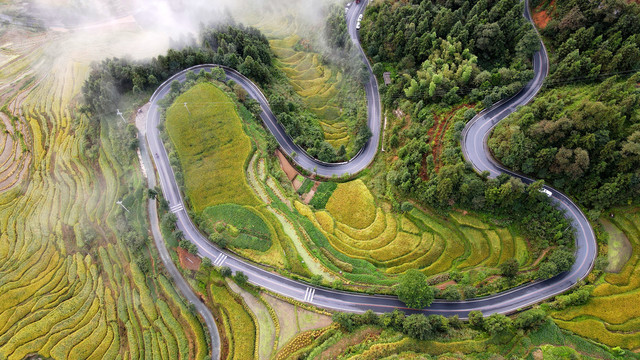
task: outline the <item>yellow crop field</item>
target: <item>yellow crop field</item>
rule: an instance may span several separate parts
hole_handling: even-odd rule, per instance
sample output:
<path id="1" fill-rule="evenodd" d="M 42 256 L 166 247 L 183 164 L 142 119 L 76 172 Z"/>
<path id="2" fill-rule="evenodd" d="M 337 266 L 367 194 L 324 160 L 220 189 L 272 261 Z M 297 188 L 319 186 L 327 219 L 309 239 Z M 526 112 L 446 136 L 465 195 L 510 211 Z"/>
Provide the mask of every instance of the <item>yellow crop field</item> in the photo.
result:
<path id="1" fill-rule="evenodd" d="M 195 211 L 201 211 L 210 206 L 227 203 L 235 203 L 241 205 L 257 205 L 258 201 L 247 183 L 244 172 L 244 163 L 251 151 L 251 141 L 244 132 L 234 103 L 223 91 L 211 84 L 198 84 L 177 98 L 174 104 L 167 110 L 166 129 L 180 159 L 184 173 L 186 192 Z M 182 105 L 188 103 L 188 110 Z"/>
<path id="2" fill-rule="evenodd" d="M 257 330 L 257 326 L 252 315 L 246 307 L 242 305 L 242 300 L 226 286 L 221 283 L 220 285 L 212 284 L 210 290 L 210 294 L 212 301 L 222 309 L 225 323 L 225 327 L 229 327 L 231 339 L 233 343 L 233 348 L 228 359 L 240 359 L 238 360 L 251 359 L 254 357 L 256 342 Z M 218 278 L 216 280 L 222 282 L 224 279 Z"/>
<path id="3" fill-rule="evenodd" d="M 640 324 L 637 320 L 640 316 L 640 311 L 637 305 L 640 294 L 640 282 L 638 278 L 640 271 L 640 233 L 638 225 L 640 221 L 640 209 L 633 207 L 614 210 L 614 218 L 607 218 L 615 227 L 613 231 L 622 231 L 632 245 L 632 252 L 630 258 L 618 273 L 605 274 L 603 282 L 597 284 L 592 293 L 592 297 L 585 305 L 570 307 L 564 310 L 553 313 L 553 317 L 560 327 L 570 330 L 581 336 L 587 337 L 610 346 L 619 346 L 633 350 L 640 350 Z"/>
<path id="4" fill-rule="evenodd" d="M 83 83 L 88 76 L 91 62 L 128 53 L 135 57 L 154 55 L 161 50 L 137 27 L 113 25 L 109 32 L 91 31 L 58 32 L 51 30 L 32 31 L 16 24 L 6 24 L 2 34 L 3 52 L 11 61 L 0 61 L 0 163 L 0 322 L 0 359 L 20 359 L 35 353 L 47 358 L 113 359 L 134 357 L 147 358 L 176 358 L 159 343 L 185 343 L 183 358 L 204 358 L 208 351 L 206 340 L 197 341 L 196 333 L 202 333 L 202 326 L 189 310 L 173 314 L 174 327 L 163 315 L 162 298 L 176 303 L 180 297 L 157 292 L 158 282 L 154 276 L 139 273 L 131 263 L 136 259 L 123 240 L 123 225 L 147 228 L 145 200 L 141 197 L 145 182 L 135 153 L 118 141 L 125 129 L 114 114 L 99 123 L 78 111 Z M 123 217 L 117 201 L 123 199 L 130 211 L 130 218 Z M 121 107 L 126 117 L 135 113 L 135 107 Z M 96 145 L 91 156 L 89 147 L 93 141 Z"/>
<path id="5" fill-rule="evenodd" d="M 516 255 L 516 246 L 521 246 L 522 256 L 518 259 L 523 265 L 527 260 L 527 248 L 522 239 L 515 238 L 507 228 L 496 227 L 471 214 L 464 215 L 454 212 L 450 217 L 443 217 L 430 214 L 415 208 L 409 212 L 402 214 L 393 213 L 385 204 L 378 205 L 364 183 L 360 179 L 339 184 L 327 202 L 326 210 L 314 211 L 309 207 L 299 202 L 294 203 L 296 210 L 311 221 L 324 235 L 333 249 L 351 259 L 367 261 L 388 275 L 400 274 L 409 269 L 419 269 L 428 275 L 434 275 L 456 269 L 465 271 L 480 267 L 495 268 L 500 264 Z M 353 268 L 345 265 L 345 259 L 340 260 L 326 249 L 323 253 L 327 259 L 339 268 Z"/>
<path id="6" fill-rule="evenodd" d="M 355 229 L 363 229 L 371 225 L 376 218 L 376 209 L 373 197 L 364 183 L 360 180 L 356 180 L 350 182 L 339 184 L 337 188 L 327 203 L 326 208 L 337 221 Z"/>

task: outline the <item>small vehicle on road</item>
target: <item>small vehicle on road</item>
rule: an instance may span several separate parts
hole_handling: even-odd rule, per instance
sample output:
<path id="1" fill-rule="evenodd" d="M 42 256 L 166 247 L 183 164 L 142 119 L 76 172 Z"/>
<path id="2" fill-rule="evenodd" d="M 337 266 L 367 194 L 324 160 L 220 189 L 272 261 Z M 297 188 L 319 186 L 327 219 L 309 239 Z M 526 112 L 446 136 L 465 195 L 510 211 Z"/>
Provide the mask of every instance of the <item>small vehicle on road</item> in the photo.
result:
<path id="1" fill-rule="evenodd" d="M 356 29 L 359 30 L 361 25 L 360 21 L 358 21 L 356 25 Z"/>
<path id="2" fill-rule="evenodd" d="M 358 17 L 358 22 L 360 22 L 363 18 L 363 14 L 360 14 Z"/>
<path id="3" fill-rule="evenodd" d="M 539 191 L 549 197 L 551 197 L 553 195 L 551 191 L 547 189 L 543 189 L 545 188 L 539 190 Z"/>

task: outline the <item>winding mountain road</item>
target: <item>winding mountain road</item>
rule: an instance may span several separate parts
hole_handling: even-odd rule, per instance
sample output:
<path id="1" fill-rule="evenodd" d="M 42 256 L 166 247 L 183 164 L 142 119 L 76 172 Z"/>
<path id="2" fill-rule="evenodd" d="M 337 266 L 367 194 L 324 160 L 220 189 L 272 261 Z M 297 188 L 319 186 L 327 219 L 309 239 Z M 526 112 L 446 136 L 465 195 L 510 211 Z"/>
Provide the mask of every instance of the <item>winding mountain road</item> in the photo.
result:
<path id="1" fill-rule="evenodd" d="M 170 90 L 170 84 L 173 80 L 184 81 L 186 70 L 163 83 L 152 97 L 146 125 L 147 142 L 154 159 L 165 198 L 170 202 L 170 208 L 178 217 L 178 226 L 186 238 L 195 243 L 201 256 L 210 258 L 215 266 L 228 266 L 234 271 L 243 271 L 248 277 L 250 282 L 274 292 L 324 308 L 352 312 L 362 312 L 370 309 L 379 312 L 386 312 L 398 308 L 411 312 L 419 312 L 449 316 L 457 315 L 465 319 L 471 310 L 480 310 L 486 315 L 494 313 L 510 313 L 566 291 L 589 273 L 596 255 L 595 236 L 585 216 L 569 198 L 554 189 L 548 188 L 552 193 L 554 201 L 564 210 L 576 228 L 576 263 L 569 271 L 547 280 L 534 282 L 494 295 L 466 301 L 435 301 L 430 307 L 420 310 L 409 310 L 396 297 L 359 294 L 323 288 L 287 278 L 217 248 L 196 228 L 185 210 L 183 201 L 158 130 L 160 115 L 158 103 Z M 250 96 L 259 101 L 263 110 L 261 117 L 265 125 L 275 137 L 284 151 L 290 154 L 294 151 L 298 154 L 295 159 L 299 165 L 310 171 L 317 167 L 317 174 L 328 176 L 335 174 L 355 173 L 367 167 L 375 156 L 379 144 L 381 112 L 377 83 L 374 75 L 365 86 L 367 95 L 369 115 L 368 123 L 373 135 L 362 151 L 349 162 L 338 164 L 327 164 L 315 160 L 299 149 L 285 133 L 271 112 L 267 100 L 255 84 L 234 70 L 223 67 L 227 76 L 246 89 Z M 462 146 L 466 158 L 477 171 L 489 171 L 492 177 L 506 172 L 530 184 L 533 180 L 514 173 L 500 166 L 491 156 L 486 144 L 486 140 L 492 128 L 501 120 L 534 97 L 541 87 L 548 70 L 548 59 L 544 48 L 533 56 L 535 78 L 528 83 L 522 91 L 510 99 L 501 102 L 481 113 L 469 122 L 463 133 Z M 350 36 L 361 52 L 366 65 L 371 68 L 360 47 L 355 26 L 357 16 L 363 12 L 368 1 L 364 0 L 359 4 L 353 3 L 346 14 Z M 189 70 L 206 71 L 219 65 L 200 65 Z M 531 22 L 531 17 L 527 8 L 524 15 Z"/>

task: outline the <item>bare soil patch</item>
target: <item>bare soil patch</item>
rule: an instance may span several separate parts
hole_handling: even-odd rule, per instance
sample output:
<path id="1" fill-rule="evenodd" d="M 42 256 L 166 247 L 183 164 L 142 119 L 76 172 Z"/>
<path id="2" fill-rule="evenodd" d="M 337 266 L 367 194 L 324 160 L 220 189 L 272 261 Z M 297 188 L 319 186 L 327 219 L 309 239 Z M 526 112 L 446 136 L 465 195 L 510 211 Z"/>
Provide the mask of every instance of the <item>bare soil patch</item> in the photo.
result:
<path id="1" fill-rule="evenodd" d="M 178 254 L 181 267 L 185 269 L 196 271 L 199 269 L 201 261 L 199 257 L 188 252 L 184 249 L 180 247 L 176 247 L 177 254 Z"/>
<path id="2" fill-rule="evenodd" d="M 457 281 L 451 280 L 450 281 L 444 282 L 436 285 L 435 287 L 439 289 L 439 290 L 443 290 L 449 286 L 458 284 L 455 282 Z"/>
<path id="3" fill-rule="evenodd" d="M 303 203 L 308 205 L 311 200 L 315 194 L 316 191 L 320 183 L 319 182 L 315 182 L 313 186 L 309 192 L 303 196 L 302 201 L 303 199 Z"/>
<path id="4" fill-rule="evenodd" d="M 374 340 L 380 336 L 381 330 L 373 328 L 366 328 L 356 332 L 353 335 L 344 337 L 321 353 L 318 359 L 324 360 L 335 359 L 351 346 Z"/>
<path id="5" fill-rule="evenodd" d="M 535 24 L 538 28 L 542 29 L 546 28 L 546 27 L 552 18 L 551 16 L 555 9 L 555 0 L 552 0 L 551 2 L 545 10 L 542 10 L 544 3 L 540 5 L 534 9 L 532 17 Z"/>
<path id="6" fill-rule="evenodd" d="M 537 266 L 546 255 L 552 248 L 553 247 L 545 249 L 544 249 L 542 253 L 540 255 L 533 263 L 531 266 L 533 267 Z"/>
<path id="7" fill-rule="evenodd" d="M 298 174 L 298 173 L 295 168 L 291 165 L 285 156 L 278 150 L 276 150 L 276 155 L 278 158 L 282 169 L 285 173 L 290 181 L 294 180 Z"/>

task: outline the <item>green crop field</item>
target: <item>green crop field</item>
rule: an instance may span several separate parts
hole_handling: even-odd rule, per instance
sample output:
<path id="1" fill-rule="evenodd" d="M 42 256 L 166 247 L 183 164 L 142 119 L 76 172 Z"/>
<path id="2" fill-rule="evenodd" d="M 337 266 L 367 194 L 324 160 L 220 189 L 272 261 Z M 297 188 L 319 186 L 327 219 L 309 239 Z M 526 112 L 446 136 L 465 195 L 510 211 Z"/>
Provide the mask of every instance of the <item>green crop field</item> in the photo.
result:
<path id="1" fill-rule="evenodd" d="M 271 238 L 272 237 L 270 229 L 260 215 L 249 207 L 245 207 L 235 204 L 224 204 L 206 208 L 204 212 L 205 223 L 204 225 L 209 233 L 213 233 L 220 222 L 227 225 L 227 231 L 225 231 L 225 235 L 230 238 L 232 246 L 240 248 L 249 248 L 261 251 L 265 251 L 270 248 L 272 243 Z M 236 230 L 228 230 L 230 225 Z"/>
<path id="2" fill-rule="evenodd" d="M 118 26 L 89 38 L 83 33 L 59 33 L 35 32 L 8 25 L 11 31 L 2 33 L 3 54 L 9 57 L 0 63 L 0 102 L 3 107 L 0 121 L 0 234 L 0 359 L 21 359 L 36 353 L 45 358 L 104 359 L 129 358 L 206 358 L 208 351 L 202 326 L 168 282 L 161 289 L 154 265 L 144 275 L 136 264 L 136 258 L 148 262 L 155 248 L 145 245 L 139 254 L 128 248 L 123 231 L 131 231 L 136 236 L 147 233 L 145 183 L 135 151 L 125 148 L 123 140 L 124 128 L 114 114 L 99 124 L 77 111 L 82 84 L 89 74 L 91 62 L 128 52 L 137 57 L 156 52 L 152 47 L 142 45 L 140 31 Z M 129 99 L 120 107 L 126 117 L 134 113 L 133 100 Z M 119 199 L 130 211 L 127 215 L 117 203 Z"/>
<path id="3" fill-rule="evenodd" d="M 619 346 L 634 350 L 640 349 L 640 323 L 638 319 L 640 315 L 640 308 L 637 303 L 640 292 L 640 210 L 636 208 L 623 208 L 614 211 L 615 217 L 605 219 L 614 226 L 613 235 L 620 231 L 624 233 L 632 245 L 632 254 L 619 273 L 606 274 L 603 281 L 596 286 L 592 293 L 592 297 L 587 304 L 557 312 L 552 315 L 560 327 L 573 331 L 577 334 L 611 346 Z"/>
<path id="4" fill-rule="evenodd" d="M 242 124 L 234 102 L 222 90 L 211 84 L 198 84 L 177 98 L 174 104 L 167 110 L 166 127 L 168 133 L 179 157 L 184 173 L 186 192 L 194 211 L 202 211 L 209 206 L 232 202 L 241 205 L 254 205 L 258 202 L 247 183 L 243 171 L 244 163 L 251 151 L 251 142 L 242 129 Z M 188 103 L 188 110 L 182 105 Z"/>

